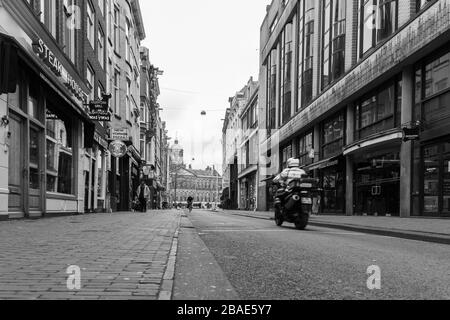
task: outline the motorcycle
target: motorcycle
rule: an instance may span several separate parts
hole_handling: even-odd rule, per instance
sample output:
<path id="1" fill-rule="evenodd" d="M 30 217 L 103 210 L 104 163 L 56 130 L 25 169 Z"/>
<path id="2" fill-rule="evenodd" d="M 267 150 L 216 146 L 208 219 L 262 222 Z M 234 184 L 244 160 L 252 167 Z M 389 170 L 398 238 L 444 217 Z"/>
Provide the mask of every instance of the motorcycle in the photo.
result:
<path id="1" fill-rule="evenodd" d="M 289 184 L 280 194 L 280 189 L 275 196 L 275 222 L 277 226 L 281 227 L 284 222 L 294 223 L 297 230 L 303 230 L 307 227 L 312 211 L 314 194 L 319 191 L 317 179 L 305 178 L 300 178 L 292 180 Z"/>

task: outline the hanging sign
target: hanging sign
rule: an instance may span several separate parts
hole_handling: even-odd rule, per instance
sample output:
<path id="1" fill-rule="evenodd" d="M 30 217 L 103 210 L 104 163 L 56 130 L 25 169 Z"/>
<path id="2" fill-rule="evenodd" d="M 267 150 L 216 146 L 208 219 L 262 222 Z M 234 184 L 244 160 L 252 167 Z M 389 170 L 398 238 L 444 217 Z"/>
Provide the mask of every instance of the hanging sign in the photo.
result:
<path id="1" fill-rule="evenodd" d="M 112 156 L 116 158 L 120 158 L 124 157 L 127 153 L 128 149 L 126 145 L 121 141 L 116 141 L 118 140 L 111 142 L 109 146 L 109 151 L 110 151 Z"/>
<path id="2" fill-rule="evenodd" d="M 420 136 L 420 128 L 418 125 L 417 127 L 409 128 L 403 128 L 403 140 L 404 142 L 418 140 Z"/>

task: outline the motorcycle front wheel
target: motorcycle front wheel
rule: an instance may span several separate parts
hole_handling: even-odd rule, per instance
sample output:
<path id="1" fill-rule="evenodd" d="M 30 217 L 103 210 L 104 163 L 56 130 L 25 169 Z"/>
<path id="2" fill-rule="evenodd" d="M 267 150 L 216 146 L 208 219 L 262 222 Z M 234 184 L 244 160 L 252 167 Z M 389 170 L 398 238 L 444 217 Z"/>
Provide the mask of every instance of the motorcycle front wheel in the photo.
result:
<path id="1" fill-rule="evenodd" d="M 275 209 L 275 215 L 274 219 L 277 226 L 280 227 L 282 226 L 283 222 L 284 222 L 279 209 Z"/>

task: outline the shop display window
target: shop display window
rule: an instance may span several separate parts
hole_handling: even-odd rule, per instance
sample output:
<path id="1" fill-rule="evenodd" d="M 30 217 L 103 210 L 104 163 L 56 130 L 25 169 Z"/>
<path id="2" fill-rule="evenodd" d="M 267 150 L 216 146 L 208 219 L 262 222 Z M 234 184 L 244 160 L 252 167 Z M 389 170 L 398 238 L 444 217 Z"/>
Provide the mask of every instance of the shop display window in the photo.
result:
<path id="1" fill-rule="evenodd" d="M 46 130 L 46 139 L 47 143 L 46 147 L 47 155 L 47 192 L 73 195 L 74 162 L 73 147 L 73 136 L 72 132 L 73 128 L 71 120 L 64 117 L 58 112 L 50 108 L 49 108 L 47 113 Z"/>

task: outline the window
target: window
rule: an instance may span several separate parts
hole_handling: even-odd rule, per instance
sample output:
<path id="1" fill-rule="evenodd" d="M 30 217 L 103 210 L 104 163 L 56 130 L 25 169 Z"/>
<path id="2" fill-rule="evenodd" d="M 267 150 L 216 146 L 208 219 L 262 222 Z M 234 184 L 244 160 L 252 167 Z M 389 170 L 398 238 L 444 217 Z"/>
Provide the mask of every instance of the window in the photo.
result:
<path id="1" fill-rule="evenodd" d="M 126 61 L 131 64 L 130 57 L 130 49 L 131 49 L 130 45 L 130 41 L 131 31 L 130 22 L 127 17 L 126 21 L 125 34 L 126 38 L 125 59 Z"/>
<path id="2" fill-rule="evenodd" d="M 99 25 L 98 34 L 98 40 L 97 38 L 98 45 L 98 59 L 101 66 L 103 69 L 105 66 L 105 47 L 104 49 L 105 43 L 105 38 L 104 33 L 100 26 Z"/>
<path id="3" fill-rule="evenodd" d="M 87 1 L 87 37 L 93 49 L 94 47 L 95 49 L 95 26 L 94 22 L 95 20 L 94 14 L 94 10 L 90 1 Z"/>
<path id="4" fill-rule="evenodd" d="M 47 139 L 46 149 L 47 169 L 46 173 L 47 177 L 47 192 L 58 193 L 70 195 L 73 194 L 74 170 L 73 137 L 71 117 L 63 117 L 57 110 L 50 106 L 49 109 L 50 113 L 54 115 L 51 119 L 47 119 L 46 128 L 46 141 Z"/>
<path id="5" fill-rule="evenodd" d="M 282 118 L 280 118 L 280 124 L 283 125 L 289 121 L 291 117 L 292 112 L 291 108 L 292 104 L 292 87 L 293 83 L 292 79 L 293 69 L 292 71 L 293 61 L 293 25 L 290 21 L 285 27 L 282 34 L 282 71 L 281 88 L 280 92 L 282 92 L 280 108 L 282 108 L 281 112 Z"/>
<path id="6" fill-rule="evenodd" d="M 104 0 L 98 0 L 98 5 L 103 16 L 104 13 L 104 10 L 105 4 Z"/>
<path id="7" fill-rule="evenodd" d="M 88 87 L 90 90 L 89 98 L 91 102 L 95 100 L 95 89 L 94 91 L 95 76 L 94 72 L 91 66 L 89 65 L 88 64 L 87 70 L 87 74 L 86 78 Z"/>
<path id="8" fill-rule="evenodd" d="M 424 120 L 427 126 L 431 126 L 435 122 L 444 121 L 450 118 L 450 52 L 447 52 L 432 60 L 429 60 L 422 65 L 418 66 L 416 73 L 416 101 L 415 116 L 416 120 Z"/>
<path id="9" fill-rule="evenodd" d="M 302 93 L 303 101 L 302 105 L 305 106 L 312 100 L 313 94 L 313 79 L 314 49 L 314 24 L 315 0 L 305 0 L 305 14 L 304 18 L 305 22 L 304 31 L 304 42 L 303 69 L 303 76 Z"/>
<path id="10" fill-rule="evenodd" d="M 298 158 L 300 162 L 300 166 L 304 166 L 308 165 L 312 163 L 314 159 L 313 160 L 310 156 L 311 150 L 314 148 L 313 143 L 313 133 L 311 132 L 299 138 L 297 148 L 297 158 Z"/>
<path id="11" fill-rule="evenodd" d="M 277 26 L 279 19 L 278 14 L 274 19 L 270 27 L 270 34 L 271 34 L 275 31 L 275 27 Z"/>
<path id="12" fill-rule="evenodd" d="M 299 33 L 298 40 L 299 59 L 298 64 L 298 96 L 296 110 L 305 108 L 312 99 L 313 95 L 313 73 L 314 61 L 313 52 L 314 48 L 313 44 L 314 36 L 314 26 L 315 0 L 305 0 L 300 2 L 298 16 L 299 25 L 298 26 Z"/>
<path id="13" fill-rule="evenodd" d="M 75 29 L 76 31 L 75 25 L 77 22 L 74 16 L 73 7 L 74 9 L 74 0 L 64 0 L 63 27 L 63 35 L 64 51 L 69 58 L 70 58 L 73 63 L 75 63 L 76 57 L 76 38 Z"/>
<path id="14" fill-rule="evenodd" d="M 52 35 L 56 38 L 56 18 L 57 14 L 56 9 L 56 0 L 39 0 L 37 1 L 31 1 L 30 5 L 32 3 L 33 3 L 33 7 L 38 8 L 40 10 L 36 12 L 40 14 L 40 21 L 45 24 L 45 25 Z"/>
<path id="15" fill-rule="evenodd" d="M 342 152 L 342 149 L 344 145 L 345 123 L 344 114 L 340 113 L 339 115 L 335 117 L 330 120 L 324 122 L 322 128 L 322 158 L 324 159 L 332 157 L 337 155 Z"/>
<path id="16" fill-rule="evenodd" d="M 131 83 L 130 79 L 127 78 L 126 93 L 126 119 L 127 121 L 131 121 L 131 111 L 132 113 L 131 106 Z"/>
<path id="17" fill-rule="evenodd" d="M 361 0 L 360 13 L 359 12 L 360 18 L 360 54 L 361 56 L 377 45 L 381 41 L 387 38 L 397 30 L 398 24 L 398 0 Z"/>
<path id="18" fill-rule="evenodd" d="M 120 115 L 120 74 L 118 70 L 115 70 L 114 73 L 114 111 L 116 115 Z"/>
<path id="19" fill-rule="evenodd" d="M 346 1 L 330 0 L 325 0 L 323 33 L 323 41 L 322 48 L 323 52 L 322 71 L 322 90 L 329 84 L 344 74 L 345 64 L 345 42 L 346 20 Z"/>
<path id="20" fill-rule="evenodd" d="M 355 119 L 355 139 L 359 140 L 380 132 L 399 126 L 401 121 L 399 111 L 401 111 L 401 82 L 398 81 L 393 83 L 370 96 L 356 106 Z"/>
<path id="21" fill-rule="evenodd" d="M 267 98 L 268 104 L 268 121 L 267 119 L 268 124 L 267 129 L 276 129 L 276 101 L 277 71 L 277 59 L 278 55 L 277 53 L 277 49 L 273 49 L 269 57 L 267 67 L 268 65 L 267 83 L 268 83 L 267 87 L 268 91 L 267 93 L 268 99 Z"/>
<path id="22" fill-rule="evenodd" d="M 114 45 L 114 49 L 116 52 L 120 52 L 119 48 L 120 38 L 120 30 L 119 26 L 120 18 L 120 12 L 118 7 L 116 6 L 114 6 L 114 32 L 113 30 L 114 37 L 113 41 Z"/>
<path id="23" fill-rule="evenodd" d="M 434 0 L 416 0 L 416 11 L 418 12 L 424 9 L 427 5 L 433 1 Z"/>
<path id="24" fill-rule="evenodd" d="M 40 88 L 38 84 L 40 82 L 33 81 L 33 78 L 29 83 L 28 105 L 28 114 L 34 118 L 35 119 L 40 119 L 40 117 L 42 105 L 40 101 L 41 94 L 40 93 Z"/>
<path id="25" fill-rule="evenodd" d="M 293 157 L 292 146 L 293 145 L 289 145 L 282 149 L 282 169 L 288 168 L 287 167 L 287 160 L 288 160 Z"/>
<path id="26" fill-rule="evenodd" d="M 143 160 L 147 160 L 149 159 L 145 159 L 146 151 L 145 135 L 143 134 L 141 134 L 140 137 L 140 153 L 142 156 Z"/>

